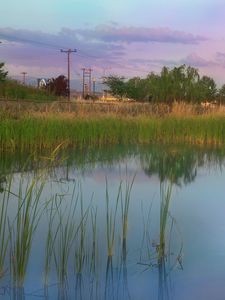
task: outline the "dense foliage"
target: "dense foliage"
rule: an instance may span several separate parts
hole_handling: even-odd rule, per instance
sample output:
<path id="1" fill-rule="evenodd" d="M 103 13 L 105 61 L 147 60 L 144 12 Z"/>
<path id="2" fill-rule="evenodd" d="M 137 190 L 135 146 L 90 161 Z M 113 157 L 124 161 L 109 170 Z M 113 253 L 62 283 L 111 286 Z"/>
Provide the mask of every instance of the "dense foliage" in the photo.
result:
<path id="1" fill-rule="evenodd" d="M 4 69 L 4 63 L 0 63 L 0 83 L 4 81 L 5 81 L 5 80 L 7 76 L 8 72 L 4 71 L 3 67 Z"/>
<path id="2" fill-rule="evenodd" d="M 51 93 L 57 96 L 62 96 L 66 97 L 68 94 L 68 83 L 67 78 L 63 75 L 61 75 L 56 78 L 52 78 L 47 84 L 46 89 Z"/>
<path id="3" fill-rule="evenodd" d="M 125 97 L 137 100 L 143 101 L 145 100 L 155 102 L 163 102 L 170 103 L 174 101 L 198 102 L 205 101 L 213 101 L 217 100 L 225 103 L 225 85 L 219 90 L 216 85 L 215 81 L 211 78 L 207 76 L 203 76 L 201 77 L 197 69 L 186 65 L 181 65 L 181 66 L 170 69 L 164 66 L 159 74 L 151 73 L 145 78 L 135 77 L 126 81 L 124 77 L 113 76 L 105 77 L 104 82 L 108 87 L 112 95 L 121 98 Z"/>

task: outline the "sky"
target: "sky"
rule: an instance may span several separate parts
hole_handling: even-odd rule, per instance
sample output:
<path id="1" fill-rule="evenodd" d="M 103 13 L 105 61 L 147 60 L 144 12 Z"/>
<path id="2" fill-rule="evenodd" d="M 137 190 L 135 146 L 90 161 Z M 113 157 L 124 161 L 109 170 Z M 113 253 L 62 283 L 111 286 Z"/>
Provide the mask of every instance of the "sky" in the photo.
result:
<path id="1" fill-rule="evenodd" d="M 120 0 L 8 0 L 1 3 L 0 34 L 0 62 L 4 61 L 10 77 L 22 77 L 21 72 L 27 72 L 29 76 L 38 78 L 43 77 L 50 78 L 62 74 L 67 75 L 67 57 L 59 49 L 77 49 L 76 53 L 71 54 L 71 78 L 81 83 L 82 79 L 82 68 L 93 68 L 93 77 L 100 81 L 102 76 L 113 74 L 129 78 L 135 76 L 144 77 L 151 72 L 159 73 L 163 66 L 172 67 L 183 64 L 192 66 L 198 69 L 201 75 L 207 75 L 213 77 L 218 85 L 225 83 L 225 0 L 219 0 Z"/>

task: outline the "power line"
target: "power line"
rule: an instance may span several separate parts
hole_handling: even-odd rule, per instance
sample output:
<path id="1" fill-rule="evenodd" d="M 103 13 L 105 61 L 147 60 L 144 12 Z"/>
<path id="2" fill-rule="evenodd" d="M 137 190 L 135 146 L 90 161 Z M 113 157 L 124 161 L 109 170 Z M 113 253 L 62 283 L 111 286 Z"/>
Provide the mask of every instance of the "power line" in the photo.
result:
<path id="1" fill-rule="evenodd" d="M 68 101 L 70 101 L 70 54 L 73 53 L 77 52 L 77 50 L 75 49 L 71 50 L 73 49 L 63 50 L 61 48 L 60 52 L 61 50 L 61 53 L 66 53 L 67 55 L 68 72 L 67 84 L 68 88 Z"/>

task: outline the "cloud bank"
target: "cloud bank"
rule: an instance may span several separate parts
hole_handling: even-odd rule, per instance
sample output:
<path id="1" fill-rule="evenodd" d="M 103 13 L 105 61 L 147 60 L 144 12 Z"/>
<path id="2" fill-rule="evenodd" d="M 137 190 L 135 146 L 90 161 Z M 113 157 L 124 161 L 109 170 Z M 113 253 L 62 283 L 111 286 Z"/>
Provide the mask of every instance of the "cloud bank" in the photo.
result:
<path id="1" fill-rule="evenodd" d="M 200 47 L 204 47 L 206 41 L 209 45 L 212 41 L 207 37 L 177 30 L 159 27 L 158 28 L 138 27 L 131 26 L 127 27 L 112 23 L 105 26 L 101 25 L 94 28 L 80 28 L 76 29 L 62 28 L 58 33 L 48 33 L 40 31 L 16 29 L 12 28 L 0 28 L 0 39 L 3 43 L 0 46 L 1 55 L 0 59 L 6 62 L 9 67 L 9 71 L 13 73 L 23 70 L 30 72 L 34 76 L 40 76 L 43 74 L 51 76 L 56 76 L 58 72 L 66 74 L 66 56 L 60 53 L 60 49 L 77 48 L 77 53 L 72 56 L 72 77 L 80 76 L 82 67 L 91 67 L 97 72 L 102 75 L 106 73 L 116 73 L 126 75 L 124 76 L 145 75 L 152 71 L 159 71 L 164 64 L 170 67 L 180 64 L 186 64 L 198 68 L 213 68 L 218 67 L 223 68 L 225 65 L 225 54 L 218 51 L 212 59 L 206 59 L 198 55 Z"/>

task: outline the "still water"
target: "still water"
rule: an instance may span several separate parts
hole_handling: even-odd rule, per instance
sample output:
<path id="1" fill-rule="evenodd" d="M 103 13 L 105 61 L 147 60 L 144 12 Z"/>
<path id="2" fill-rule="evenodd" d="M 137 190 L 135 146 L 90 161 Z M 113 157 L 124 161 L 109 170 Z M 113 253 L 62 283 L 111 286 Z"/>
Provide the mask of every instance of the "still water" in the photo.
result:
<path id="1" fill-rule="evenodd" d="M 145 145 L 126 148 L 117 146 L 104 149 L 94 149 L 78 151 L 72 151 L 54 156 L 43 154 L 38 159 L 30 156 L 2 156 L 0 164 L 1 172 L 1 202 L 8 194 L 7 223 L 5 233 L 6 252 L 0 287 L 1 299 L 144 299 L 193 299 L 225 299 L 225 176 L 224 165 L 225 151 L 221 149 L 208 149 L 174 146 Z M 28 199 L 32 202 L 28 212 L 30 224 L 35 224 L 30 241 L 30 251 L 26 252 L 27 263 L 22 281 L 18 271 L 22 263 L 18 260 L 22 253 L 15 250 L 19 237 L 26 235 L 24 228 L 18 229 L 18 220 Z M 22 214 L 21 223 L 26 219 Z M 0 228 L 0 240 L 3 235 Z M 1 203 L 0 212 L 4 209 Z M 31 198 L 27 197 L 30 191 Z M 24 247 L 22 242 L 19 247 Z M 37 199 L 38 190 L 40 194 Z"/>

